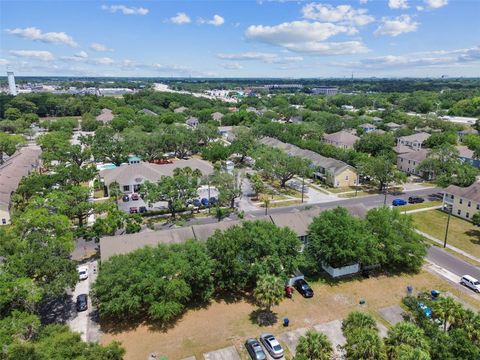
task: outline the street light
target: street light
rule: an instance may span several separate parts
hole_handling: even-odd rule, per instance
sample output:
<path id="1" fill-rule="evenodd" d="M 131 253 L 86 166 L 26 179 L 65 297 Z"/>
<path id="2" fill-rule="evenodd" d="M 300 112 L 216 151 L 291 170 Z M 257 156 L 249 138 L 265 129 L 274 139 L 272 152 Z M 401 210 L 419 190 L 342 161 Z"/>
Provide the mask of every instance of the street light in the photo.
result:
<path id="1" fill-rule="evenodd" d="M 448 209 L 448 215 L 446 228 L 444 240 L 444 244 L 443 247 L 446 248 L 447 244 L 448 232 L 451 215 L 453 208 L 453 206 L 449 205 L 447 205 Z"/>

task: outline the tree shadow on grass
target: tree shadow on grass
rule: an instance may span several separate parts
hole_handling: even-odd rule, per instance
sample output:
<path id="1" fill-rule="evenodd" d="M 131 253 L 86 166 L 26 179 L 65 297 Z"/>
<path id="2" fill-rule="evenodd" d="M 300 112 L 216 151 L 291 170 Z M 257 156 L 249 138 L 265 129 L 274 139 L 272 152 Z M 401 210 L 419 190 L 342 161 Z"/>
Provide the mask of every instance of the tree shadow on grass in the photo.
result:
<path id="1" fill-rule="evenodd" d="M 267 311 L 264 309 L 258 309 L 253 311 L 252 311 L 249 316 L 250 321 L 254 324 L 260 326 L 270 326 L 276 324 L 278 321 L 278 314 L 271 311 Z"/>
<path id="2" fill-rule="evenodd" d="M 475 237 L 475 239 L 470 239 L 470 242 L 477 245 L 480 245 L 480 230 L 472 229 L 465 232 L 466 235 L 471 237 Z"/>

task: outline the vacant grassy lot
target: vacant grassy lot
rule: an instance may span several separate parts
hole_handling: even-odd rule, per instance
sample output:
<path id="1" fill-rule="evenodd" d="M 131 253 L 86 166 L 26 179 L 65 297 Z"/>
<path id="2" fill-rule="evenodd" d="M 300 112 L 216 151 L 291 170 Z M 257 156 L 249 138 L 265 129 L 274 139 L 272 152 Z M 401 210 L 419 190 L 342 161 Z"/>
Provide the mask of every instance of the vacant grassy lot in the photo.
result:
<path id="1" fill-rule="evenodd" d="M 332 284 L 321 282 L 310 282 L 316 294 L 312 299 L 304 299 L 296 291 L 292 299 L 286 299 L 278 306 L 273 308 L 279 320 L 276 325 L 261 328 L 250 319 L 257 307 L 247 300 L 232 302 L 221 300 L 215 301 L 205 308 L 190 310 L 173 326 L 165 330 L 156 329 L 151 326 L 144 324 L 128 328 L 117 327 L 109 329 L 105 326 L 101 328 L 105 332 L 100 342 L 105 343 L 115 340 L 121 341 L 127 352 L 125 360 L 145 360 L 150 353 L 156 353 L 160 356 L 166 356 L 170 359 L 181 359 L 194 354 L 198 359 L 203 359 L 202 353 L 234 345 L 243 358 L 247 358 L 242 346 L 247 337 L 258 337 L 260 333 L 268 331 L 276 335 L 301 327 L 311 327 L 317 324 L 345 317 L 349 312 L 360 309 L 372 313 L 378 319 L 377 309 L 399 303 L 406 292 L 406 285 L 413 285 L 416 291 L 438 289 L 443 292 L 449 291 L 470 304 L 480 308 L 480 302 L 432 274 L 423 271 L 417 275 L 383 276 L 367 279 L 346 280 Z M 288 329 L 283 328 L 281 322 L 284 317 L 290 318 L 290 325 Z M 366 300 L 365 305 L 358 305 L 361 298 Z"/>
<path id="2" fill-rule="evenodd" d="M 449 244 L 465 251 L 476 257 L 480 257 L 480 229 L 469 222 L 451 215 L 448 237 L 448 244 Z M 448 215 L 448 214 L 440 210 L 430 210 L 411 214 L 419 230 L 429 234 L 441 240 L 444 239 Z"/>

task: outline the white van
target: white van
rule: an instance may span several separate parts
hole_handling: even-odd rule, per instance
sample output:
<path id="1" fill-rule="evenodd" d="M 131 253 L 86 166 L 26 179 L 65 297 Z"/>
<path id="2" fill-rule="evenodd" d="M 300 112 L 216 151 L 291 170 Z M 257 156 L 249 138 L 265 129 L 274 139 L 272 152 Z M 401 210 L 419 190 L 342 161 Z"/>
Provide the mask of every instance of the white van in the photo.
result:
<path id="1" fill-rule="evenodd" d="M 459 283 L 470 288 L 476 292 L 480 292 L 480 281 L 479 281 L 471 276 L 469 275 L 463 275 Z"/>

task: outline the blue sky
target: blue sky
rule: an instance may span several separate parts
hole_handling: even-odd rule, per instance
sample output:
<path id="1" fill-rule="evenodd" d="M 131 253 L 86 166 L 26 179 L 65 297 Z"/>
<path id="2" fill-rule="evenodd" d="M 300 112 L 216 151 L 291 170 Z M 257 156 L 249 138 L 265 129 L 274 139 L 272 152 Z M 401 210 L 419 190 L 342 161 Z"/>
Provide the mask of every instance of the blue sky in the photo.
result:
<path id="1" fill-rule="evenodd" d="M 245 0 L 241 1 L 68 1 L 1 1 L 0 5 L 0 66 L 14 70 L 17 75 L 140 76 L 245 77 L 350 77 L 352 73 L 357 77 L 450 76 L 480 76 L 480 0 L 398 0 L 306 1 Z"/>

